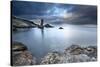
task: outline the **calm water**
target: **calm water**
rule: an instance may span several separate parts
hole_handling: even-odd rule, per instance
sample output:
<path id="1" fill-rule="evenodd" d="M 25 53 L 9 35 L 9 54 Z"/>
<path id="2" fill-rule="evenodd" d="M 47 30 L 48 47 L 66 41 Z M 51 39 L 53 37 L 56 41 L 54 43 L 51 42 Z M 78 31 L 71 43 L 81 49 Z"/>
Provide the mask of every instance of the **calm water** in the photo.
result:
<path id="1" fill-rule="evenodd" d="M 97 42 L 97 32 L 96 28 L 97 29 L 95 25 L 86 25 L 88 26 L 84 25 L 57 25 L 53 28 L 44 28 L 44 30 L 39 29 L 37 28 L 33 28 L 26 31 L 24 31 L 14 32 L 12 36 L 13 36 L 13 41 L 16 41 L 24 43 L 28 48 L 31 53 L 38 58 L 38 60 L 49 52 L 56 51 L 61 51 L 68 47 L 69 46 L 73 44 L 77 44 L 82 46 L 86 46 L 91 45 L 96 46 Z M 60 26 L 64 28 L 65 29 L 58 29 Z"/>

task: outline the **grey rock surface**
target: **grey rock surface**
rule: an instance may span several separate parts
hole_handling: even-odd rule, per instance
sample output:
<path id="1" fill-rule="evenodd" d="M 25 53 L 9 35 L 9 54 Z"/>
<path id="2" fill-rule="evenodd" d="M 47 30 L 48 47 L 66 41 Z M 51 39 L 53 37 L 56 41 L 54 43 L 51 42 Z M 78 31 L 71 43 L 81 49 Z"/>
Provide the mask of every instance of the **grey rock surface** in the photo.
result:
<path id="1" fill-rule="evenodd" d="M 23 44 L 19 42 L 14 42 L 12 45 L 12 65 L 15 66 L 19 66 L 28 65 L 32 65 L 36 64 L 36 58 L 33 56 L 32 55 L 27 49 L 27 47 Z"/>
<path id="2" fill-rule="evenodd" d="M 78 45 L 73 45 L 65 49 L 64 53 L 60 54 L 59 52 L 53 52 L 49 53 L 42 59 L 41 64 L 52 64 L 65 63 L 71 63 L 84 62 L 97 61 L 97 48 L 93 46 L 89 47 L 91 46 L 87 47 L 82 47 Z"/>

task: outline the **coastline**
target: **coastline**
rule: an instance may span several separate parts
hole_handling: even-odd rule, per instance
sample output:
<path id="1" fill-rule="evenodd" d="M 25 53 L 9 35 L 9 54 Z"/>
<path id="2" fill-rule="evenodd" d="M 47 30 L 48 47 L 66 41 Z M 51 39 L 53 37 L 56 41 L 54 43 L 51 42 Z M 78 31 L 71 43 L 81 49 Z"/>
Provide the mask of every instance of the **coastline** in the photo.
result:
<path id="1" fill-rule="evenodd" d="M 85 62 L 90 62 L 97 61 L 97 47 L 95 46 L 82 47 L 78 45 L 71 45 L 70 47 L 66 48 L 63 52 L 63 53 L 58 52 L 56 51 L 52 52 L 48 52 L 47 55 L 46 55 L 42 58 L 41 59 L 41 63 L 40 61 L 39 65 L 50 64 L 57 64 L 66 63 L 70 63 Z M 18 42 L 14 42 L 13 45 L 17 45 L 17 47 L 13 47 L 12 50 L 12 57 L 13 61 L 11 62 L 13 62 L 13 66 L 17 66 L 30 65 L 37 65 L 36 57 L 32 56 L 32 55 L 30 51 L 28 51 L 27 47 L 23 44 Z"/>

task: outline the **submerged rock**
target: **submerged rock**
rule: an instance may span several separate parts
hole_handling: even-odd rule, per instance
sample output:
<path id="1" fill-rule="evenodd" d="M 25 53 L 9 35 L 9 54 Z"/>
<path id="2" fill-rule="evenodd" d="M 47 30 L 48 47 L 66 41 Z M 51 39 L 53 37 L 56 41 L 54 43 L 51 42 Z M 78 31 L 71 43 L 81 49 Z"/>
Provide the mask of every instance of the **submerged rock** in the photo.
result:
<path id="1" fill-rule="evenodd" d="M 28 51 L 26 46 L 23 46 L 25 45 L 19 42 L 13 42 L 12 47 L 12 64 L 13 66 L 17 66 L 30 65 L 36 64 L 36 58 L 32 56 L 32 54 Z"/>

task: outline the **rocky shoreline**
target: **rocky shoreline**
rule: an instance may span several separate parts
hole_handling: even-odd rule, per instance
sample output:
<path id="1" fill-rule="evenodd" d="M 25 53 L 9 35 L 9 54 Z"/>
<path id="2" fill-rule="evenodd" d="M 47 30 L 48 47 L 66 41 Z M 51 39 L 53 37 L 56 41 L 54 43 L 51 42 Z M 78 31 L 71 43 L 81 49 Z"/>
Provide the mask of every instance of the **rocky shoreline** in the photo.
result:
<path id="1" fill-rule="evenodd" d="M 55 64 L 70 63 L 85 62 L 97 61 L 97 47 L 95 46 L 82 47 L 78 45 L 71 45 L 71 46 L 67 48 L 62 52 L 64 53 L 56 52 L 58 51 L 48 53 L 47 55 L 42 58 L 41 57 L 41 62 L 39 63 L 40 65 L 45 64 Z M 37 64 L 36 58 L 33 56 L 32 55 L 28 50 L 26 46 L 23 44 L 18 42 L 14 42 L 12 45 L 12 62 L 13 66 L 17 66 L 30 65 L 37 65 L 36 62 Z"/>
<path id="2" fill-rule="evenodd" d="M 59 64 L 64 63 L 71 63 L 84 62 L 97 61 L 97 48 L 94 46 L 82 47 L 78 45 L 73 45 L 65 49 L 64 53 L 59 54 L 61 53 L 57 52 L 55 52 L 49 53 L 45 56 L 41 62 L 41 64 L 57 64 L 61 63 Z"/>

